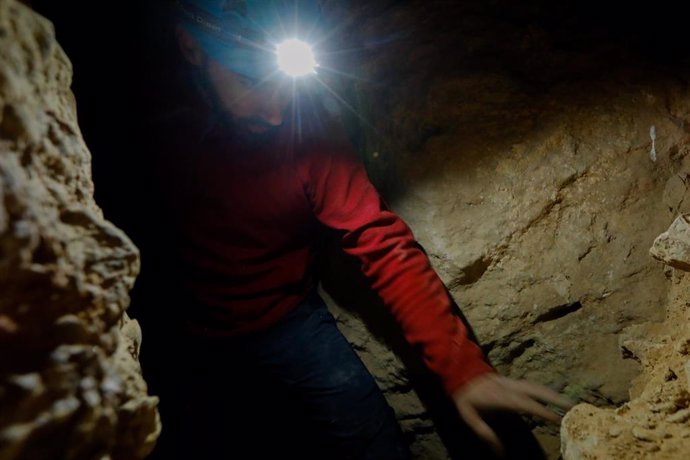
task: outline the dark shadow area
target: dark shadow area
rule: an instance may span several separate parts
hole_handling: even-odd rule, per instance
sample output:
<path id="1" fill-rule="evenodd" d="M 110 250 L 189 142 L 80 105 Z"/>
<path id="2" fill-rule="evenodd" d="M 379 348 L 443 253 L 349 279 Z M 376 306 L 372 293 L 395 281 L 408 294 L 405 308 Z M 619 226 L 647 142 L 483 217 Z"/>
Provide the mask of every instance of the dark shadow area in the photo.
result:
<path id="1" fill-rule="evenodd" d="M 400 153 L 418 153 L 429 138 L 451 131 L 474 137 L 517 134 L 535 129 L 539 114 L 554 102 L 553 91 L 566 85 L 581 86 L 584 92 L 572 94 L 573 99 L 582 98 L 579 104 L 596 105 L 597 101 L 587 88 L 606 82 L 623 86 L 652 74 L 674 77 L 687 87 L 690 68 L 690 52 L 684 44 L 682 4 L 666 0 L 653 5 L 608 1 L 576 1 L 554 2 L 535 0 L 525 2 L 437 1 L 382 2 L 364 9 L 358 1 L 354 10 L 368 27 L 352 35 L 362 43 L 359 61 L 368 62 L 366 83 L 359 84 L 358 110 L 366 120 L 375 120 L 373 127 L 361 123 L 360 149 L 367 154 L 365 160 L 375 183 L 390 202 L 406 192 L 397 170 Z M 448 92 L 448 97 L 462 106 L 462 114 L 449 115 L 455 124 L 445 124 L 443 114 L 432 114 L 427 104 L 430 92 L 439 82 L 481 79 L 496 80 L 495 84 L 469 86 L 466 93 Z M 570 100 L 562 100 L 561 109 L 567 112 Z"/>

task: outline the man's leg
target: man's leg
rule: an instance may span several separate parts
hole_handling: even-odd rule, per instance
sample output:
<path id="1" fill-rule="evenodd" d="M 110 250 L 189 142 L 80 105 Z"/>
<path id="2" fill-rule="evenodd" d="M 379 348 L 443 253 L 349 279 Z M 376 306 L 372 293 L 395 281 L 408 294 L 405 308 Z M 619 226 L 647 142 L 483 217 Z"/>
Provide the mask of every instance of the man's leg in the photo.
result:
<path id="1" fill-rule="evenodd" d="M 409 459 L 409 451 L 393 412 L 370 374 L 345 338 L 336 327 L 334 319 L 319 296 L 313 295 L 274 327 L 248 338 L 243 339 L 242 344 L 248 361 L 256 364 L 259 375 L 265 374 L 267 379 L 281 382 L 287 392 L 297 398 L 307 417 L 329 451 L 328 458 L 367 459 Z"/>

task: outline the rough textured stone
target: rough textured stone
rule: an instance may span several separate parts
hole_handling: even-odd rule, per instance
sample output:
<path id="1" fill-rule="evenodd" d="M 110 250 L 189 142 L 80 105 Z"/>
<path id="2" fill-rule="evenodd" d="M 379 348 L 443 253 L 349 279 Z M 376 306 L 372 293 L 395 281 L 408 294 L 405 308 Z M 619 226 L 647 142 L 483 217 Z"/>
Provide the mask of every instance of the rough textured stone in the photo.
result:
<path id="1" fill-rule="evenodd" d="M 565 416 L 561 430 L 563 459 L 568 460 L 621 458 L 626 459 L 684 459 L 690 451 L 690 390 L 687 364 L 690 351 L 690 312 L 687 295 L 690 282 L 688 275 L 675 273 L 673 279 L 665 321 L 661 323 L 647 323 L 629 327 L 622 334 L 621 345 L 631 357 L 641 362 L 644 372 L 633 382 L 630 401 L 615 409 L 598 408 L 588 404 L 578 405 Z"/>
<path id="2" fill-rule="evenodd" d="M 151 450 L 159 432 L 157 398 L 148 396 L 136 356 L 142 338 L 137 324 L 123 315 L 129 301 L 128 293 L 139 270 L 138 251 L 125 234 L 104 219 L 93 198 L 90 157 L 77 124 L 75 103 L 70 87 L 72 71 L 70 62 L 55 40 L 52 24 L 14 0 L 0 0 L 0 293 L 0 459 L 62 458 L 67 459 L 143 458 Z"/>
<path id="3" fill-rule="evenodd" d="M 682 215 L 677 217 L 667 231 L 658 236 L 650 250 L 650 254 L 655 258 L 675 268 L 687 271 L 690 271 L 690 228 L 689 215 Z M 676 182 L 681 179 L 673 180 Z"/>
<path id="4" fill-rule="evenodd" d="M 362 73 L 367 80 L 357 83 L 359 115 L 375 126 L 362 143 L 368 168 L 390 205 L 408 222 L 477 333 L 494 364 L 505 374 L 546 384 L 578 401 L 605 407 L 619 406 L 628 400 L 630 383 L 640 372 L 640 365 L 618 347 L 624 329 L 636 323 L 663 320 L 670 282 L 662 267 L 647 255 L 650 245 L 678 214 L 690 211 L 686 183 L 690 173 L 688 125 L 690 102 L 687 79 L 640 65 L 616 47 L 601 43 L 568 49 L 556 45 L 563 33 L 569 42 L 591 43 L 584 30 L 547 28 L 536 19 L 553 13 L 536 9 L 528 13 L 507 2 L 459 2 L 434 9 L 414 0 L 401 9 L 367 4 L 357 22 L 358 34 L 367 51 Z M 558 426 L 538 424 L 535 432 L 554 458 L 558 456 Z M 650 157 L 650 127 L 654 126 L 656 159 Z M 384 368 L 374 366 L 380 380 L 390 379 Z M 395 405 L 397 397 L 389 390 L 389 399 Z M 357 343 L 368 342 L 361 336 L 352 339 Z M 395 365 L 388 372 L 399 374 Z"/>

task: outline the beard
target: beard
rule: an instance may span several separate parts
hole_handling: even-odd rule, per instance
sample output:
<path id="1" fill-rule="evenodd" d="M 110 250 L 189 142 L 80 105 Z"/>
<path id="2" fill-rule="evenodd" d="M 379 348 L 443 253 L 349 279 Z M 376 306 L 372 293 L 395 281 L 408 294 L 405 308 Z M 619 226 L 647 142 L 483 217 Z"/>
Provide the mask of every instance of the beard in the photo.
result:
<path id="1" fill-rule="evenodd" d="M 251 149 L 267 147 L 276 141 L 284 125 L 275 126 L 268 123 L 259 117 L 236 117 L 227 109 L 223 107 L 222 100 L 219 94 L 215 91 L 208 73 L 208 64 L 204 63 L 200 69 L 196 69 L 192 76 L 196 86 L 211 109 L 213 122 L 221 128 L 223 132 L 237 142 Z"/>
<path id="2" fill-rule="evenodd" d="M 267 123 L 258 117 L 236 118 L 232 116 L 229 112 L 221 112 L 219 121 L 223 126 L 223 128 L 234 141 L 250 149 L 260 149 L 270 146 L 276 142 L 283 126 L 274 126 Z"/>

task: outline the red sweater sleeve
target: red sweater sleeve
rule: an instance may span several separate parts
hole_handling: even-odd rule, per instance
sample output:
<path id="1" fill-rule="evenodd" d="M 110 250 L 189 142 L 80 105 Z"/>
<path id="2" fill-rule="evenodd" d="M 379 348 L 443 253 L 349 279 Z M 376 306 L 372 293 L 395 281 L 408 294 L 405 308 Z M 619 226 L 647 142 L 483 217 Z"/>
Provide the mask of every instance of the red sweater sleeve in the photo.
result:
<path id="1" fill-rule="evenodd" d="M 302 174 L 306 193 L 317 219 L 326 226 L 342 232 L 342 245 L 345 252 L 358 258 L 361 262 L 363 271 L 399 324 L 408 342 L 415 346 L 420 346 L 426 365 L 440 377 L 447 392 L 451 394 L 473 378 L 481 374 L 493 371 L 492 367 L 484 361 L 482 353 L 478 346 L 468 339 L 465 327 L 458 317 L 451 312 L 451 304 L 443 284 L 432 268 L 426 255 L 417 247 L 411 230 L 400 217 L 388 209 L 371 183 L 362 164 L 345 148 L 339 152 L 315 152 L 307 157 Z"/>

